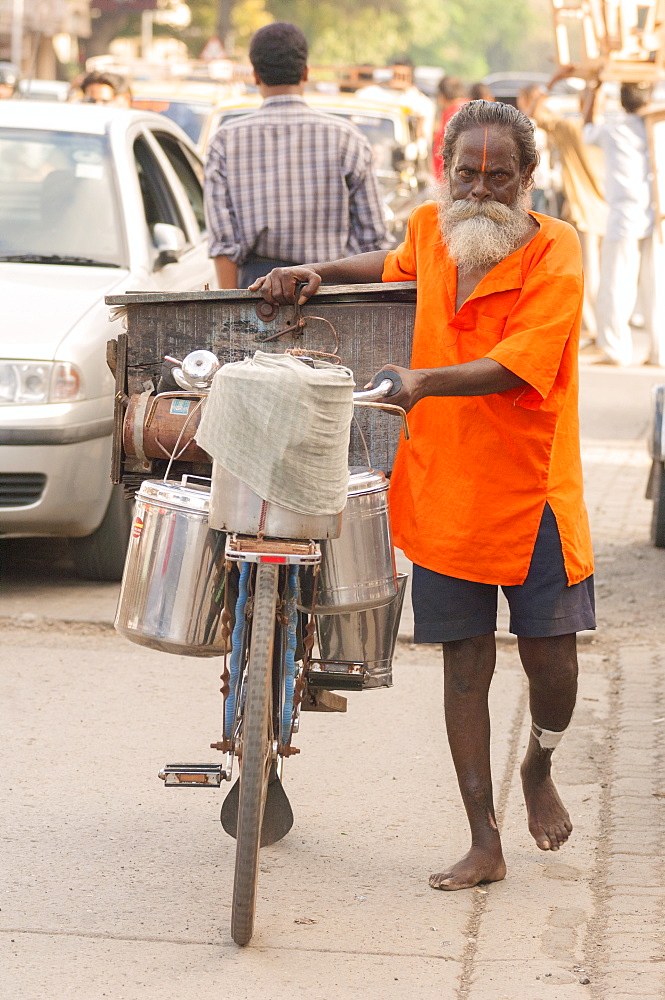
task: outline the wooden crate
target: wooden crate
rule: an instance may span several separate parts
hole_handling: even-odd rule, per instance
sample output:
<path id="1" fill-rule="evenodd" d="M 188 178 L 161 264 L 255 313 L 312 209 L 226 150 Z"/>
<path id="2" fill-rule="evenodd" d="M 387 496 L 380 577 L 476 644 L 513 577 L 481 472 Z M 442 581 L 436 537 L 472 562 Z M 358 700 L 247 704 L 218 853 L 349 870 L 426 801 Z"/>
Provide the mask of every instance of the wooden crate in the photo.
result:
<path id="1" fill-rule="evenodd" d="M 565 66 L 575 62 L 575 76 L 594 79 L 630 82 L 654 81 L 665 77 L 665 0 L 551 0 L 554 20 L 555 40 L 559 65 Z"/>
<path id="2" fill-rule="evenodd" d="M 127 334 L 119 340 L 116 358 L 116 405 L 113 462 L 113 481 L 124 483 L 128 492 L 137 489 L 143 479 L 162 476 L 166 463 L 155 459 L 148 470 L 122 451 L 122 425 L 126 396 L 143 392 L 151 382 L 156 386 L 165 354 L 181 359 L 193 349 L 209 349 L 224 362 L 238 361 L 258 350 L 278 352 L 295 347 L 334 353 L 336 332 L 339 344 L 336 354 L 354 371 L 357 387 L 362 387 L 386 363 L 409 367 L 416 295 L 414 282 L 322 287 L 301 309 L 305 329 L 271 339 L 273 335 L 293 325 L 299 317 L 296 307 L 281 307 L 273 317 L 265 317 L 265 301 L 247 290 L 176 293 L 131 293 L 106 298 L 106 302 L 124 315 Z M 357 408 L 350 448 L 350 465 L 368 464 L 362 437 L 366 440 L 372 467 L 390 472 L 400 432 L 400 419 L 379 411 Z M 174 465 L 173 474 L 193 470 Z M 197 474 L 206 474 L 207 469 L 197 468 Z"/>

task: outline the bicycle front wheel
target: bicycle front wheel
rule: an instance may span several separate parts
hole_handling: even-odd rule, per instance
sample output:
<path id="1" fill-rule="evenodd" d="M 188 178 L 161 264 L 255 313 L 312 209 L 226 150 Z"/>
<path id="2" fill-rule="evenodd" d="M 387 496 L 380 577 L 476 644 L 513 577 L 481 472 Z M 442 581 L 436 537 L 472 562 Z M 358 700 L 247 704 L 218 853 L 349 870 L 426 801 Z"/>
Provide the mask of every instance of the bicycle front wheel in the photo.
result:
<path id="1" fill-rule="evenodd" d="M 272 673 L 279 566 L 272 564 L 257 564 L 245 701 L 242 725 L 242 753 L 240 773 L 236 853 L 231 930 L 233 940 L 239 945 L 246 945 L 252 937 L 255 913 L 261 831 L 272 757 L 273 726 L 272 721 Z"/>

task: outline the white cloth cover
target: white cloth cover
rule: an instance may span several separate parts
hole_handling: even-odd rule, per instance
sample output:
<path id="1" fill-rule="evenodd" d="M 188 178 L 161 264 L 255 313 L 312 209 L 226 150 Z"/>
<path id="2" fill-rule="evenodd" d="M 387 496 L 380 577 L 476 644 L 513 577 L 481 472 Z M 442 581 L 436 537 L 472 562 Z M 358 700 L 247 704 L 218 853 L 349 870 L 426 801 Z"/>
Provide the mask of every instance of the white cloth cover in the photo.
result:
<path id="1" fill-rule="evenodd" d="M 257 352 L 253 358 L 224 365 L 215 376 L 196 437 L 197 443 L 219 463 L 253 490 L 263 499 L 303 514 L 320 515 L 339 514 L 346 504 L 348 481 L 348 453 L 353 404 L 354 377 L 350 369 L 318 360 L 313 368 L 292 355 Z"/>

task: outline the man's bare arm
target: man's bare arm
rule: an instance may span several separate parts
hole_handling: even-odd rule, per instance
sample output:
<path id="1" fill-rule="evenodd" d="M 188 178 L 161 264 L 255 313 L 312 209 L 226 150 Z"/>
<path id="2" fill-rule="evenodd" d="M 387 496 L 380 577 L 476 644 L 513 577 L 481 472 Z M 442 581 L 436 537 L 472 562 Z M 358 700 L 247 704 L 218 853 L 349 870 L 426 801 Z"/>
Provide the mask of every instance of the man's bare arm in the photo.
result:
<path id="1" fill-rule="evenodd" d="M 514 388 L 527 386 L 529 384 L 493 359 L 481 358 L 470 362 L 442 368 L 409 370 L 388 364 L 383 367 L 398 372 L 402 381 L 402 387 L 398 394 L 389 397 L 388 401 L 409 410 L 421 399 L 430 396 L 480 396 L 504 392 Z"/>
<path id="2" fill-rule="evenodd" d="M 238 286 L 238 265 L 227 257 L 221 256 L 214 258 L 214 262 L 218 284 L 220 289 L 236 289 Z"/>
<path id="3" fill-rule="evenodd" d="M 249 288 L 253 291 L 259 291 L 264 298 L 272 304 L 289 304 L 295 302 L 295 291 L 299 284 L 304 284 L 299 300 L 302 305 L 318 288 L 322 282 L 328 284 L 348 284 L 381 282 L 383 267 L 388 251 L 381 250 L 365 253 L 331 262 L 319 263 L 273 269 L 269 274 L 256 280 Z"/>

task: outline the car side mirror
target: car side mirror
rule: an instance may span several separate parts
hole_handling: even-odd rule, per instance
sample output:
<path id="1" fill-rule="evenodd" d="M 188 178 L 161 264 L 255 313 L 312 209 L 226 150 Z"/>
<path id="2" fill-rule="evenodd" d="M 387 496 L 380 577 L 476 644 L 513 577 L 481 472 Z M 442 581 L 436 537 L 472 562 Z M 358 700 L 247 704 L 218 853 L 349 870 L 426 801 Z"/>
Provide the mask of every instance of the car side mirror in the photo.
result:
<path id="1" fill-rule="evenodd" d="M 157 257 L 155 263 L 155 270 L 159 270 L 168 264 L 177 262 L 186 246 L 186 238 L 182 229 L 177 226 L 164 223 L 156 223 L 153 227 L 153 242 L 157 252 Z"/>

